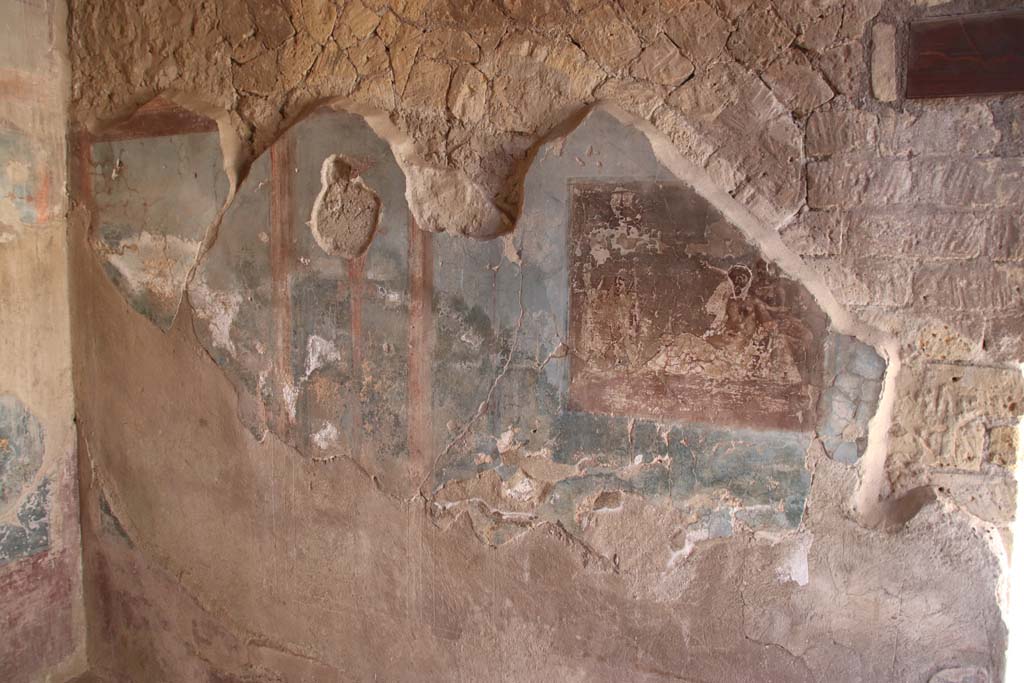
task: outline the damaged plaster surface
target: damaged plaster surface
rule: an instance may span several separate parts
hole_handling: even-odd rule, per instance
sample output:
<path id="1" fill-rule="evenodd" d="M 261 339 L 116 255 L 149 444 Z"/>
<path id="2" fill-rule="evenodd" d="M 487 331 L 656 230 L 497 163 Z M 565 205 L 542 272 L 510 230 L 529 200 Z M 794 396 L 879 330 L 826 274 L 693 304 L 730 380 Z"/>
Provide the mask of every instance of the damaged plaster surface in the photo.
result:
<path id="1" fill-rule="evenodd" d="M 401 497 L 438 490 L 436 510 L 444 518 L 468 511 L 481 538 L 498 544 L 539 523 L 550 522 L 580 533 L 584 511 L 632 493 L 679 510 L 679 556 L 691 551 L 693 540 L 731 535 L 735 528 L 789 528 L 799 525 L 809 482 L 804 463 L 818 420 L 826 431 L 826 451 L 852 464 L 860 456 L 886 364 L 869 347 L 827 330 L 827 319 L 806 290 L 777 271 L 718 210 L 659 163 L 644 136 L 601 109 L 589 115 L 569 135 L 539 148 L 527 180 L 520 239 L 480 242 L 411 230 L 402 177 L 389 148 L 359 117 L 324 108 L 289 130 L 253 167 L 217 228 L 218 239 L 201 260 L 189 290 L 200 340 L 237 386 L 244 420 L 260 441 L 269 430 L 316 462 L 345 457 L 359 462 L 384 490 Z M 339 155 L 362 167 L 365 203 L 349 202 L 355 213 L 390 206 L 367 255 L 353 261 L 325 248 L 316 221 L 332 183 L 348 181 L 354 170 Z M 95 205 L 99 225 L 122 224 L 137 210 L 132 204 Z M 142 280 L 131 270 L 111 276 L 114 283 Z M 175 269 L 185 273 L 192 267 L 183 254 Z M 160 147 L 152 147 L 154 166 L 163 159 Z"/>
<path id="2" fill-rule="evenodd" d="M 0 396 L 0 565 L 47 549 L 49 545 L 48 498 L 50 481 L 45 478 L 33 488 L 43 461 L 44 447 L 43 430 L 37 419 L 14 396 Z"/>
<path id="3" fill-rule="evenodd" d="M 68 65 L 66 50 L 66 6 L 60 2 L 1 0 L 0 11 L 6 30 L 0 45 L 0 635 L 0 680 L 16 683 L 46 680 L 65 680 L 85 669 L 85 621 L 82 600 L 78 485 L 75 458 L 76 435 L 72 386 L 65 178 Z"/>
<path id="4" fill-rule="evenodd" d="M 719 645 L 678 659 L 668 651 L 596 657 L 596 651 L 547 651 L 551 669 L 615 678 L 670 670 L 718 671 L 726 677 L 779 676 L 786 680 L 813 680 L 836 664 L 840 652 L 862 653 L 875 639 L 860 620 L 838 623 L 827 590 L 816 599 L 812 588 L 820 571 L 831 572 L 820 524 L 803 518 L 816 497 L 844 532 L 841 544 L 899 542 L 840 515 L 857 474 L 841 462 L 856 462 L 886 364 L 869 346 L 827 329 L 827 319 L 799 285 L 773 270 L 741 233 L 697 195 L 669 218 L 645 217 L 636 202 L 636 177 L 657 188 L 687 188 L 660 163 L 642 132 L 602 109 L 589 114 L 570 134 L 540 146 L 525 181 L 524 210 L 516 232 L 505 240 L 479 242 L 417 229 L 404 202 L 404 179 L 388 147 L 361 118 L 327 109 L 310 114 L 255 163 L 220 221 L 217 240 L 201 258 L 188 290 L 195 325 L 181 318 L 166 336 L 104 302 L 117 301 L 110 284 L 103 299 L 82 301 L 84 318 L 119 336 L 123 324 L 139 335 L 131 346 L 170 351 L 191 368 L 157 370 L 158 357 L 144 361 L 147 376 L 180 372 L 177 391 L 206 398 L 187 409 L 199 427 L 166 406 L 152 413 L 159 423 L 125 430 L 101 412 L 83 411 L 91 427 L 88 471 L 101 478 L 92 484 L 104 493 L 90 504 L 98 540 L 87 542 L 101 589 L 91 597 L 105 628 L 93 655 L 111 672 L 190 675 L 211 669 L 179 645 L 173 623 L 128 635 L 118 627 L 137 608 L 203 620 L 207 637 L 233 653 L 215 666 L 262 675 L 300 676 L 304 670 L 328 677 L 355 667 L 402 676 L 413 668 L 442 677 L 451 667 L 488 679 L 496 676 L 482 658 L 455 655 L 448 647 L 471 639 L 476 650 L 488 646 L 495 613 L 530 630 L 550 618 L 523 595 L 527 585 L 575 613 L 582 609 L 554 577 L 569 572 L 632 623 L 664 622 L 683 639 L 691 629 L 705 629 L 687 609 L 700 594 L 718 595 L 719 605 L 693 608 L 717 614 L 733 600 L 739 620 Z M 611 245 L 625 259 L 624 273 L 688 277 L 652 257 L 679 238 L 678 248 L 698 254 L 696 272 L 709 282 L 689 308 L 667 298 L 660 310 L 701 310 L 705 331 L 679 331 L 686 338 L 720 339 L 733 353 L 744 354 L 750 365 L 784 363 L 800 415 L 783 410 L 779 427 L 767 429 L 743 411 L 705 414 L 705 422 L 652 413 L 642 392 L 633 403 L 593 411 L 572 403 L 573 362 L 584 368 L 611 357 L 611 371 L 630 368 L 601 350 L 605 335 L 583 335 L 572 324 L 572 271 L 592 262 L 609 263 L 601 251 Z M 332 155 L 358 160 L 361 178 L 381 198 L 383 216 L 366 253 L 355 261 L 326 254 L 307 223 L 322 188 L 322 161 Z M 347 650 L 368 641 L 343 635 L 373 625 L 374 632 L 417 628 L 423 613 L 431 644 L 399 650 L 393 668 Z M 604 229 L 619 233 L 572 239 L 575 188 L 603 188 L 597 205 L 638 219 L 623 226 L 605 216 Z M 799 597 L 793 619 L 822 612 L 810 627 L 848 632 L 855 643 L 812 655 L 792 638 L 811 638 L 768 616 Z M 212 451 L 177 465 L 128 455 L 166 438 Z M 982 629 L 985 640 L 973 648 L 958 645 L 957 663 L 998 671 L 999 660 L 989 657 L 1004 635 Z M 237 556 L 180 581 L 182 548 Z M 352 601 L 347 583 L 356 582 L 361 597 L 399 591 L 400 605 L 365 612 Z M 437 590 L 476 575 L 526 582 L 521 588 Z M 984 623 L 997 603 L 993 593 L 981 614 L 976 597 L 942 617 Z M 137 387 L 125 406 L 145 402 L 149 381 L 133 381 L 135 362 L 124 364 L 112 385 Z M 899 597 L 905 589 L 878 589 L 878 615 L 904 615 Z M 910 528 L 944 526 L 955 522 L 936 507 L 922 511 Z M 939 641 L 919 633 L 905 666 L 935 666 L 919 654 Z M 230 517 L 230 506 L 244 505 L 244 532 L 198 520 Z M 199 483 L 229 478 L 234 490 L 228 499 L 208 498 Z M 76 266 L 91 283 L 108 280 L 86 251 Z M 763 586 L 755 598 L 717 583 L 735 572 L 737 581 Z M 634 330 L 660 309 L 634 295 Z M 295 638 L 293 630 L 310 628 L 309 609 L 322 609 L 325 620 L 308 637 Z M 998 571 L 982 543 L 964 561 Z M 183 489 L 196 491 L 183 500 L 164 484 L 179 466 Z M 778 656 L 751 658 L 755 641 L 780 644 Z M 150 589 L 127 588 L 122 571 L 145 575 Z M 114 353 L 102 336 L 89 341 L 89 355 Z M 520 597 L 501 608 L 487 606 L 507 589 Z M 751 274 L 738 284 L 729 277 L 732 264 Z M 608 637 L 619 638 L 625 624 L 606 623 Z M 534 560 L 552 565 L 543 579 L 532 568 Z M 272 604 L 301 605 L 304 609 L 267 612 Z M 464 565 L 445 558 L 487 553 Z M 516 631 L 524 645 L 538 647 L 529 631 Z M 609 294 L 636 292 L 610 281 Z M 596 351 L 586 356 L 577 347 L 600 341 Z M 657 240 L 663 245 L 646 253 L 636 247 Z M 877 581 L 892 570 L 879 558 Z M 811 473 L 828 482 L 817 495 Z M 159 667 L 143 653 L 164 652 Z M 505 670 L 527 664 L 505 656 Z M 245 576 L 225 571 L 230 566 L 248 566 Z M 716 651 L 735 659 L 724 670 Z M 153 514 L 166 504 L 176 515 Z M 772 307 L 762 321 L 755 308 Z"/>
<path id="5" fill-rule="evenodd" d="M 345 3 L 225 3 L 209 15 L 187 5 L 160 10 L 72 3 L 72 58 L 80 83 L 73 106 L 85 124 L 125 111 L 160 90 L 187 91 L 226 110 L 223 120 L 241 134 L 248 170 L 207 249 L 175 251 L 172 282 L 187 281 L 187 305 L 158 321 L 166 334 L 128 311 L 82 235 L 107 221 L 79 186 L 74 258 L 81 420 L 91 448 L 82 451 L 85 500 L 89 615 L 102 635 L 90 646 L 94 664 L 114 676 L 261 680 L 353 677 L 512 679 L 750 680 L 998 680 L 1002 670 L 1005 539 L 1013 511 L 1014 425 L 1021 412 L 1019 219 L 1020 97 L 956 103 L 879 103 L 868 92 L 871 25 L 926 11 L 914 5 L 772 3 Z M 344 159 L 382 204 L 368 247 L 330 254 L 310 226 L 330 155 Z M 191 26 L 189 39 L 127 40 L 107 31 L 111 16 L 140 35 L 166 22 Z M 723 373 L 733 402 L 686 387 L 697 368 Z M 635 118 L 597 110 L 538 145 L 539 138 L 596 99 L 612 100 Z M 658 219 L 655 207 L 691 190 L 725 210 L 719 222 L 699 202 Z M 299 114 L 320 96 L 341 96 L 340 113 Z M 863 510 L 891 509 L 897 522 L 881 530 Z M 172 229 L 194 241 L 212 226 L 181 223 Z M 779 404 L 774 412 L 750 410 L 758 390 Z M 711 178 L 691 178 L 672 154 L 703 168 Z M 677 285 L 690 266 L 696 287 Z M 109 54 L 135 66 L 113 70 Z"/>
<path id="6" fill-rule="evenodd" d="M 88 180 L 95 213 L 101 220 L 94 228 L 94 243 L 110 276 L 135 309 L 144 314 L 165 330 L 169 327 L 176 313 L 189 270 L 197 257 L 209 227 L 227 198 L 228 182 L 223 172 L 220 145 L 215 123 L 198 115 L 172 122 L 174 135 L 162 135 L 168 114 L 161 115 L 161 102 L 145 111 L 149 135 L 117 136 L 116 130 L 90 145 L 90 172 Z"/>

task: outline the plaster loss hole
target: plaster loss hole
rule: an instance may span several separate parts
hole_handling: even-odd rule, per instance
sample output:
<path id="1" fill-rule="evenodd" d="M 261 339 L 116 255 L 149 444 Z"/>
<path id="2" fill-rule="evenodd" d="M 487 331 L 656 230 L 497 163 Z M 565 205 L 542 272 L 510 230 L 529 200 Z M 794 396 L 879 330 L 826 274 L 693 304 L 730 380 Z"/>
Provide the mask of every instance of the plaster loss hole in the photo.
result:
<path id="1" fill-rule="evenodd" d="M 370 245 L 379 222 L 381 203 L 376 193 L 364 183 L 349 163 L 339 155 L 331 155 L 324 160 L 321 172 L 321 190 L 314 204 L 309 224 L 316 242 L 326 253 L 350 259 L 361 256 Z"/>

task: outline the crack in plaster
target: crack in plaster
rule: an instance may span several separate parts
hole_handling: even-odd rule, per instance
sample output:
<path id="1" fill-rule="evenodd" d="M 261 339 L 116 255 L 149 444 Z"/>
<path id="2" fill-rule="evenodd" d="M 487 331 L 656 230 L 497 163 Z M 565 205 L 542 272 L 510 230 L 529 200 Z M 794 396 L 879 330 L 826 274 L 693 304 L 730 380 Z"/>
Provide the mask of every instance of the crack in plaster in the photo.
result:
<path id="1" fill-rule="evenodd" d="M 902 505 L 889 499 L 890 487 L 885 476 L 888 430 L 892 420 L 896 378 L 900 364 L 897 339 L 855 318 L 833 296 L 821 276 L 783 243 L 778 233 L 767 227 L 711 180 L 705 171 L 686 159 L 661 132 L 648 122 L 628 113 L 612 103 L 601 101 L 560 124 L 532 148 L 537 151 L 543 144 L 567 137 L 589 112 L 601 110 L 610 114 L 621 123 L 643 132 L 659 162 L 677 177 L 690 184 L 724 214 L 769 259 L 777 263 L 786 274 L 807 288 L 840 333 L 860 339 L 880 351 L 887 362 L 881 398 L 868 426 L 867 448 L 860 462 L 860 483 L 854 494 L 854 507 L 861 523 L 870 527 L 897 528 L 931 500 L 926 497 L 911 497 Z M 468 204 L 470 220 L 455 231 L 459 234 L 492 237 L 506 234 L 512 226 L 505 214 L 495 211 L 492 204 L 481 205 L 482 193 L 462 172 L 426 164 L 417 154 L 413 140 L 393 125 L 385 113 L 343 98 L 334 98 L 324 103 L 332 108 L 361 116 L 375 133 L 387 143 L 406 178 L 406 198 L 420 228 L 432 233 L 445 227 L 430 210 L 430 205 Z M 234 199 L 248 167 L 241 154 L 242 146 L 226 131 L 227 114 L 177 94 L 178 104 L 199 109 L 218 121 L 225 165 L 231 184 L 229 195 L 206 234 L 198 254 L 189 271 L 189 282 L 195 275 L 199 262 L 215 243 L 221 220 Z M 499 384 L 511 366 L 526 310 L 522 298 L 522 266 L 520 262 L 519 313 L 509 354 L 472 418 L 435 458 L 413 499 L 432 500 L 422 489 L 437 468 L 485 412 Z M 456 197 L 447 192 L 438 198 L 436 190 L 444 185 L 458 188 Z M 351 456 L 344 456 L 377 484 L 376 479 Z M 490 226 L 482 231 L 468 227 L 472 224 Z M 906 502 L 911 502 L 909 516 Z"/>
<path id="2" fill-rule="evenodd" d="M 476 411 L 459 432 L 436 457 L 430 469 L 419 486 L 422 495 L 422 488 L 434 474 L 439 465 L 443 463 L 454 447 L 466 437 L 476 422 L 486 413 L 490 406 L 495 392 L 502 379 L 506 376 L 518 347 L 519 336 L 525 316 L 525 308 L 523 302 L 523 271 L 521 263 L 516 264 L 519 271 L 519 287 L 518 292 L 519 312 L 507 357 L 500 371 L 493 380 L 483 400 L 479 405 Z"/>

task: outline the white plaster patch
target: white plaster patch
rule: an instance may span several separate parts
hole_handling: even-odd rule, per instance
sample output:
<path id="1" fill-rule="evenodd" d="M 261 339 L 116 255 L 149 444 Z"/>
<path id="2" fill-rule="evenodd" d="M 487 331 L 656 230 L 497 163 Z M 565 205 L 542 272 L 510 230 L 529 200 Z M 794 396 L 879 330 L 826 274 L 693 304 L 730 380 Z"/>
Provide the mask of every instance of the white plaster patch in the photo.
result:
<path id="1" fill-rule="evenodd" d="M 331 446 L 336 443 L 339 437 L 339 432 L 335 425 L 329 422 L 325 422 L 319 431 L 312 435 L 312 439 L 316 447 L 321 450 L 326 450 Z"/>
<path id="2" fill-rule="evenodd" d="M 475 350 L 478 350 L 482 346 L 483 338 L 473 330 L 469 328 L 458 338 L 463 342 Z"/>
<path id="3" fill-rule="evenodd" d="M 813 539 L 807 534 L 799 537 L 791 551 L 775 571 L 777 579 L 783 583 L 790 581 L 794 582 L 801 586 L 806 586 L 809 581 L 808 555 Z"/>
<path id="4" fill-rule="evenodd" d="M 307 340 L 306 349 L 305 372 L 305 378 L 308 378 L 315 371 L 331 363 L 340 361 L 340 353 L 336 345 L 332 342 L 324 338 L 317 335 L 311 335 Z"/>
<path id="5" fill-rule="evenodd" d="M 282 386 L 282 395 L 290 420 L 293 421 L 296 419 L 296 409 L 297 399 L 301 390 L 291 383 L 287 383 Z"/>
<path id="6" fill-rule="evenodd" d="M 671 568 L 676 562 L 687 559 L 692 553 L 698 543 L 710 539 L 710 534 L 707 525 L 699 525 L 687 529 L 686 533 L 684 546 L 680 549 L 673 552 L 666 567 Z"/>
<path id="7" fill-rule="evenodd" d="M 514 449 L 517 445 L 515 441 L 515 429 L 511 427 L 501 434 L 501 435 L 497 441 L 497 448 L 499 452 L 503 454 Z"/>
<path id="8" fill-rule="evenodd" d="M 403 293 L 398 291 L 380 286 L 378 288 L 378 292 L 381 296 L 386 306 L 392 307 L 399 306 L 403 303 L 404 297 Z"/>
<path id="9" fill-rule="evenodd" d="M 182 239 L 174 235 L 159 235 L 144 231 L 137 235 L 123 240 L 115 247 L 104 243 L 98 246 L 105 259 L 118 273 L 132 295 L 148 294 L 160 300 L 176 303 L 179 298 L 189 270 L 195 258 L 199 245 L 196 241 Z"/>
<path id="10" fill-rule="evenodd" d="M 235 347 L 231 339 L 231 329 L 242 303 L 242 295 L 234 292 L 213 291 L 209 286 L 204 277 L 197 277 L 190 288 L 190 299 L 195 311 L 209 326 L 212 342 L 215 347 L 224 349 L 234 355 Z"/>
<path id="11" fill-rule="evenodd" d="M 537 494 L 537 489 L 532 479 L 520 473 L 515 476 L 508 482 L 502 485 L 502 495 L 508 498 L 519 501 L 527 502 L 533 500 Z"/>

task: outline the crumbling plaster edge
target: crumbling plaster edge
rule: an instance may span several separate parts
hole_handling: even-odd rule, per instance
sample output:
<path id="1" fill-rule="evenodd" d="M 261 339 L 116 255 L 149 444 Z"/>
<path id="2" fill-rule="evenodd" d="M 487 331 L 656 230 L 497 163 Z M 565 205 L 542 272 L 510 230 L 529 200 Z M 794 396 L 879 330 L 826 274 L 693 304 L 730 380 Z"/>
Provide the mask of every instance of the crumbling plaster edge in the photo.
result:
<path id="1" fill-rule="evenodd" d="M 717 208 L 790 277 L 802 283 L 828 316 L 835 329 L 872 346 L 883 356 L 887 365 L 879 405 L 868 426 L 867 447 L 859 462 L 859 482 L 849 501 L 856 520 L 867 528 L 898 529 L 935 496 L 930 486 L 919 487 L 895 501 L 886 473 L 890 428 L 892 424 L 901 362 L 898 338 L 856 317 L 836 299 L 820 274 L 784 243 L 774 226 L 768 226 L 712 180 L 708 173 L 685 157 L 651 122 L 630 114 L 614 103 L 603 99 L 586 106 L 553 127 L 536 142 L 524 164 L 527 168 L 541 147 L 570 135 L 591 113 L 602 111 L 643 133 L 658 161 L 671 173 L 691 186 Z M 325 107 L 359 116 L 389 147 L 406 179 L 406 201 L 418 227 L 429 232 L 452 232 L 469 237 L 489 239 L 514 233 L 518 223 L 498 208 L 462 170 L 429 164 L 417 153 L 414 139 L 392 122 L 388 113 L 343 96 L 314 101 L 276 133 L 278 139 L 316 110 Z M 187 277 L 175 318 L 178 318 L 199 263 L 216 241 L 223 216 L 230 207 L 254 159 L 247 157 L 243 143 L 231 126 L 230 113 L 196 96 L 178 91 L 163 91 L 152 96 L 162 97 L 214 120 L 218 127 L 224 169 L 230 184 L 229 193 L 208 230 Z M 430 175 L 457 186 L 461 197 L 475 205 L 470 222 L 451 229 L 429 214 L 429 201 L 444 201 L 423 190 Z M 93 132 L 128 119 L 137 107 L 111 120 L 89 120 L 86 127 Z M 526 172 L 517 176 L 521 184 Z"/>
<path id="2" fill-rule="evenodd" d="M 854 337 L 874 347 L 887 362 L 882 392 L 877 410 L 869 422 L 867 447 L 860 461 L 860 482 L 852 497 L 851 503 L 860 523 L 872 528 L 893 526 L 887 499 L 891 491 L 885 472 L 889 441 L 888 436 L 893 417 L 896 394 L 896 381 L 901 365 L 899 342 L 896 337 L 859 319 L 838 302 L 820 274 L 808 265 L 784 243 L 774 226 L 767 226 L 727 192 L 714 183 L 706 171 L 685 158 L 670 140 L 649 122 L 626 112 L 614 103 L 599 100 L 588 111 L 601 110 L 613 116 L 623 124 L 634 127 L 644 134 L 659 162 L 681 180 L 688 183 L 717 208 L 790 277 L 804 285 L 827 315 L 837 331 Z"/>

